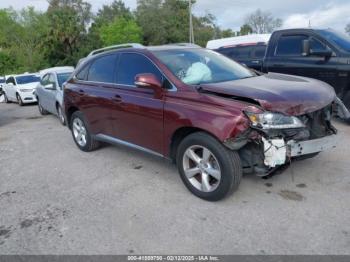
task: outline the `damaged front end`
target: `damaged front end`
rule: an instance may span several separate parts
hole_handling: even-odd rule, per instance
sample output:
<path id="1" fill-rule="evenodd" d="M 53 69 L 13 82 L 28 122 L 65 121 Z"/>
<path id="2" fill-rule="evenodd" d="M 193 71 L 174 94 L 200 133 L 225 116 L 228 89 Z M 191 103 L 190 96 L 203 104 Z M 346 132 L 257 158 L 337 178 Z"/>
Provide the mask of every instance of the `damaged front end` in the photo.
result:
<path id="1" fill-rule="evenodd" d="M 273 172 L 289 163 L 294 159 L 303 159 L 315 156 L 320 152 L 335 147 L 335 141 L 334 137 L 337 131 L 331 124 L 332 108 L 334 107 L 333 103 L 314 112 L 296 116 L 288 116 L 280 113 L 270 112 L 254 109 L 245 111 L 246 116 L 248 117 L 251 123 L 250 127 L 244 132 L 233 139 L 227 139 L 224 143 L 227 147 L 238 152 L 242 162 L 243 171 L 246 173 L 254 173 L 260 176 L 268 176 Z"/>

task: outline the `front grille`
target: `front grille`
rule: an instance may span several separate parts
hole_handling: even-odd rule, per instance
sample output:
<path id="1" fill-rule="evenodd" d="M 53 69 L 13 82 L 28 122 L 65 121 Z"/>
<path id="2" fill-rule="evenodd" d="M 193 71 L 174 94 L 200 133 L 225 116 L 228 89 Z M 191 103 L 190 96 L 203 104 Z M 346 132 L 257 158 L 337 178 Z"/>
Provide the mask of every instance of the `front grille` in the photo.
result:
<path id="1" fill-rule="evenodd" d="M 332 109 L 332 105 L 329 105 L 329 106 L 311 113 L 306 114 L 298 117 L 305 124 L 308 131 L 309 131 L 310 135 L 309 139 L 314 139 L 319 138 L 336 133 L 334 127 L 332 127 L 331 123 Z"/>

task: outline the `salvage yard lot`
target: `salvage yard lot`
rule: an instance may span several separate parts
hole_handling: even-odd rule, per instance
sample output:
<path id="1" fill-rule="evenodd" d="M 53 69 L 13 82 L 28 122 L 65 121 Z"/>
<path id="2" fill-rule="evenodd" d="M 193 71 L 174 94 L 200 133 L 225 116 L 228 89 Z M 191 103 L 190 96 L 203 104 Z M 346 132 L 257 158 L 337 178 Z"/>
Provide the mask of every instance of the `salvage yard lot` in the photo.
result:
<path id="1" fill-rule="evenodd" d="M 35 106 L 20 107 L 16 104 L 0 104 L 0 254 L 9 254 L 188 254 L 350 254 L 350 175 L 349 166 L 350 144 L 350 127 L 336 121 L 335 126 L 339 129 L 338 148 L 321 154 L 313 159 L 296 162 L 282 174 L 266 180 L 253 176 L 244 176 L 238 192 L 222 201 L 211 203 L 195 198 L 183 185 L 175 167 L 170 162 L 124 147 L 106 146 L 92 153 L 83 153 L 75 145 L 68 129 L 60 125 L 57 118 L 51 115 L 42 117 Z"/>

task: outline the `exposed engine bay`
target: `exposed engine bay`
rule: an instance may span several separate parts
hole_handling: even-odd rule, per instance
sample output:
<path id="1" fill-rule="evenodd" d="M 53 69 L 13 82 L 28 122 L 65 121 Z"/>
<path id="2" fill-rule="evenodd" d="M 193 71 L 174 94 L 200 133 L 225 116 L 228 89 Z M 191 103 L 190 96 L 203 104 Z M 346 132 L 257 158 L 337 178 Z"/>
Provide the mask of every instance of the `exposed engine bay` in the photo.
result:
<path id="1" fill-rule="evenodd" d="M 232 140 L 225 141 L 225 145 L 231 149 L 238 151 L 242 162 L 243 171 L 246 173 L 254 173 L 260 176 L 267 176 L 272 172 L 281 167 L 289 163 L 294 159 L 312 157 L 321 152 L 335 147 L 336 142 L 335 135 L 337 131 L 331 124 L 332 110 L 333 104 L 317 111 L 296 117 L 300 122 L 300 127 L 295 128 L 275 129 L 264 129 L 257 125 L 253 125 L 244 133 Z"/>

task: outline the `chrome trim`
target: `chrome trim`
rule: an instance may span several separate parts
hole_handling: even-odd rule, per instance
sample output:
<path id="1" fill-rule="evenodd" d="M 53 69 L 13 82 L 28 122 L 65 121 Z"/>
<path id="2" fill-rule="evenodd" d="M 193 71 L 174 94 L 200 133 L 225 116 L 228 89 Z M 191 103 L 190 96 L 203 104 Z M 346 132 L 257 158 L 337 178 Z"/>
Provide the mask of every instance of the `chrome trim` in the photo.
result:
<path id="1" fill-rule="evenodd" d="M 102 48 L 94 50 L 89 53 L 88 57 L 104 51 L 107 51 L 115 49 L 126 48 L 131 48 L 129 47 L 136 48 L 144 48 L 146 47 L 141 44 L 137 43 L 124 43 L 126 44 L 115 45 L 109 46 Z"/>
<path id="2" fill-rule="evenodd" d="M 104 134 L 98 134 L 93 137 L 97 138 L 95 139 L 104 142 L 106 142 L 112 144 L 122 145 L 125 146 L 139 150 L 153 155 L 164 158 L 165 156 L 152 150 L 146 148 L 130 143 L 123 140 L 118 139 Z"/>

